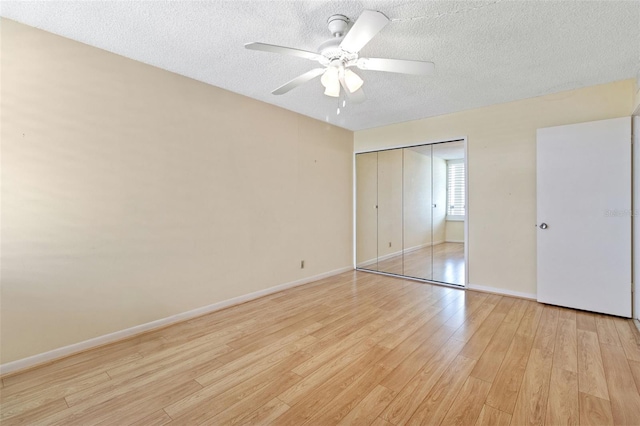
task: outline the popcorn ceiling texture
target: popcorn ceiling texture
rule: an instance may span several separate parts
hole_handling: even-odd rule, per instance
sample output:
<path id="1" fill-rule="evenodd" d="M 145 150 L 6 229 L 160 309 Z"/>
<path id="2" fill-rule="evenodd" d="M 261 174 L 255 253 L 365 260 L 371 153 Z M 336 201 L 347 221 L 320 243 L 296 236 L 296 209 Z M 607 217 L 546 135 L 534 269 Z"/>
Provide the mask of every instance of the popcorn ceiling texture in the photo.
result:
<path id="1" fill-rule="evenodd" d="M 69 38 L 352 130 L 360 130 L 582 87 L 635 77 L 640 67 L 640 1 L 564 1 L 558 2 L 493 0 L 460 2 L 392 1 L 260 1 L 159 2 L 145 1 L 1 2 L 1 16 Z M 428 77 L 361 71 L 368 100 L 360 105 L 349 105 L 336 116 L 337 99 L 323 96 L 320 81 L 315 80 L 282 96 L 271 95 L 271 90 L 318 65 L 305 59 L 246 50 L 243 44 L 253 41 L 284 45 L 313 51 L 330 36 L 326 26 L 327 17 L 338 12 L 355 20 L 363 9 L 380 10 L 393 20 L 360 54 L 366 57 L 382 57 L 433 61 L 436 65 L 436 75 Z"/>

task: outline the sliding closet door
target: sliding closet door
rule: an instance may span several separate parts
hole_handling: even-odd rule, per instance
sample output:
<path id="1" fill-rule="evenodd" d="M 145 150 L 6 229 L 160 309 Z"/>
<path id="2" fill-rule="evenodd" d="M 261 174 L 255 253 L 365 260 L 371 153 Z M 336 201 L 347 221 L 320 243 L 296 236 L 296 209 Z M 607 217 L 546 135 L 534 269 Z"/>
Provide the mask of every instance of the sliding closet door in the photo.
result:
<path id="1" fill-rule="evenodd" d="M 432 246 L 433 242 L 432 221 L 432 145 L 426 145 L 403 149 L 403 231 L 404 275 L 428 280 L 432 280 Z"/>
<path id="2" fill-rule="evenodd" d="M 465 268 L 464 249 L 464 222 L 466 214 L 464 142 L 458 141 L 434 144 L 432 148 L 432 199 L 433 271 L 432 280 L 452 284 L 464 285 Z"/>
<path id="3" fill-rule="evenodd" d="M 464 142 L 456 141 L 359 154 L 356 155 L 356 268 L 451 284 L 464 285 L 465 268 L 464 247 L 464 225 L 466 206 Z"/>
<path id="4" fill-rule="evenodd" d="M 378 230 L 378 152 L 373 152 L 356 155 L 356 266 L 359 268 L 378 271 Z"/>
<path id="5" fill-rule="evenodd" d="M 403 263 L 402 242 L 403 238 L 402 209 L 403 161 L 402 148 L 378 152 L 378 258 L 378 271 L 401 275 L 403 274 Z"/>

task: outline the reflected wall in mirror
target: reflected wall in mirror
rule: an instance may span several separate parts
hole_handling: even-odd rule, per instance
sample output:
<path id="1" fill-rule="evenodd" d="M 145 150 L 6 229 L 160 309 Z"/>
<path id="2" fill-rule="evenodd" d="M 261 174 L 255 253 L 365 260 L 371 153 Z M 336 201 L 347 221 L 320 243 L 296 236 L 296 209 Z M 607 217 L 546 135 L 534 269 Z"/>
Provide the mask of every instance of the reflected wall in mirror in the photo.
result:
<path id="1" fill-rule="evenodd" d="M 452 284 L 465 285 L 464 219 L 466 215 L 464 141 L 457 141 L 360 154 L 356 154 L 356 264 L 357 268 Z"/>
<path id="2" fill-rule="evenodd" d="M 402 149 L 397 149 L 378 152 L 378 271 L 401 275 L 403 274 L 402 242 L 403 238 L 402 198 L 403 194 L 403 162 Z"/>
<path id="3" fill-rule="evenodd" d="M 464 220 L 466 215 L 464 142 L 459 141 L 432 145 L 432 152 L 434 168 L 433 181 L 434 202 L 437 206 L 434 211 L 433 277 L 434 281 L 463 285 L 465 278 L 465 252 L 464 248 L 465 238 Z"/>
<path id="4" fill-rule="evenodd" d="M 433 217 L 432 200 L 432 149 L 431 145 L 403 149 L 403 221 L 404 227 L 403 231 L 404 239 L 404 275 L 428 280 L 432 280 L 432 248 L 433 240 L 432 223 Z"/>
<path id="5" fill-rule="evenodd" d="M 373 270 L 377 271 L 378 254 L 377 205 L 378 190 L 377 186 L 378 164 L 378 152 L 373 152 L 356 155 L 356 267 L 359 268 Z"/>

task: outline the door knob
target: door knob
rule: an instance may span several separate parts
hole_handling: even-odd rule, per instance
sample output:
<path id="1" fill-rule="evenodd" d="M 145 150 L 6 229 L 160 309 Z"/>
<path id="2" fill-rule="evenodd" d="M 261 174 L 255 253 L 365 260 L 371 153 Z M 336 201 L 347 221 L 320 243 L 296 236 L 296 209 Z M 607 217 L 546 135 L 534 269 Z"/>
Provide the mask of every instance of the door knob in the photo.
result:
<path id="1" fill-rule="evenodd" d="M 539 227 L 542 229 L 547 229 L 548 227 L 549 226 L 545 223 L 541 223 Z"/>

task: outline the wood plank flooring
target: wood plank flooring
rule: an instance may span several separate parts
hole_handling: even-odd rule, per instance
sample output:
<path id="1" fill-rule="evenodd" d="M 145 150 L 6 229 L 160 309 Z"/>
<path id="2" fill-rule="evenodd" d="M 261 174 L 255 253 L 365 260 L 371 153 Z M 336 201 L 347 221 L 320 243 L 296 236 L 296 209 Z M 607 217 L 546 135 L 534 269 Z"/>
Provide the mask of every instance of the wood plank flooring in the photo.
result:
<path id="1" fill-rule="evenodd" d="M 2 379 L 0 415 L 1 425 L 222 425 L 226 424 L 323 425 L 520 425 L 531 424 L 640 425 L 640 337 L 632 321 L 539 304 L 531 301 L 431 285 L 362 272 L 350 272 L 279 293 L 85 353 Z"/>
<path id="2" fill-rule="evenodd" d="M 465 273 L 464 243 L 457 243 L 445 242 L 396 255 L 378 262 L 369 262 L 359 266 L 364 269 L 442 282 L 451 284 L 464 285 Z"/>

